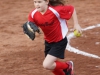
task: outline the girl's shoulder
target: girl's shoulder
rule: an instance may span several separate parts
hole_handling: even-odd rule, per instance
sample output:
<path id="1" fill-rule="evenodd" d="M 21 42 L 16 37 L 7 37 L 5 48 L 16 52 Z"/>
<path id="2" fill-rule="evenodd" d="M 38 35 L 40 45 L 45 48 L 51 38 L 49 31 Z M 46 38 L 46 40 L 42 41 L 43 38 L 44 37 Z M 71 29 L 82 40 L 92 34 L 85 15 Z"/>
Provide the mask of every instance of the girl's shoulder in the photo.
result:
<path id="1" fill-rule="evenodd" d="M 48 6 L 56 10 L 61 10 L 66 9 L 74 6 L 70 5 L 58 5 L 56 6 Z"/>

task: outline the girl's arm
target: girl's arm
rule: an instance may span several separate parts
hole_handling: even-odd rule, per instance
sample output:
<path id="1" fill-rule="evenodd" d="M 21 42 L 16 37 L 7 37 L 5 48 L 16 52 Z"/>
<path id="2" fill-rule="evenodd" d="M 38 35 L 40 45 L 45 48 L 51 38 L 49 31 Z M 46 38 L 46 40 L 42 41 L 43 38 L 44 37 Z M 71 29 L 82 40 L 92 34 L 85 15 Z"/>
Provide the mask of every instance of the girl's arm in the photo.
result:
<path id="1" fill-rule="evenodd" d="M 74 30 L 78 30 L 81 34 L 82 33 L 82 29 L 78 22 L 77 13 L 76 15 L 76 10 L 74 9 L 72 16 L 73 17 L 74 25 Z"/>

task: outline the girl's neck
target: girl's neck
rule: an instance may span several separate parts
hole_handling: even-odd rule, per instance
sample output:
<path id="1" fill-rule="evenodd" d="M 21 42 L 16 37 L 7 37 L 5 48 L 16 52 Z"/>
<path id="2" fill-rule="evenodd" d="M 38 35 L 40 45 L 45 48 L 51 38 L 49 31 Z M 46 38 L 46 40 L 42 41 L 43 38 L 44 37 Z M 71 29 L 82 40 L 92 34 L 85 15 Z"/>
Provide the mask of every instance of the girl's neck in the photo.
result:
<path id="1" fill-rule="evenodd" d="M 46 6 L 44 10 L 40 12 L 42 15 L 46 13 L 45 12 L 48 10 L 48 6 Z"/>

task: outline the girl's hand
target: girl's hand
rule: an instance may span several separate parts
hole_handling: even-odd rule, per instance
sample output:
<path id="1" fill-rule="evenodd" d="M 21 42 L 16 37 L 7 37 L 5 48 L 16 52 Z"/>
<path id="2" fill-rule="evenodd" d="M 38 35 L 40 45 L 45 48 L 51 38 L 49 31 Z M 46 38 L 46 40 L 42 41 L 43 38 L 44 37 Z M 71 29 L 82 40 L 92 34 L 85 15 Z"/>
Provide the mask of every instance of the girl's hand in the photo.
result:
<path id="1" fill-rule="evenodd" d="M 79 24 L 75 24 L 74 26 L 74 30 L 76 30 L 80 33 L 82 34 L 82 29 L 80 25 Z"/>

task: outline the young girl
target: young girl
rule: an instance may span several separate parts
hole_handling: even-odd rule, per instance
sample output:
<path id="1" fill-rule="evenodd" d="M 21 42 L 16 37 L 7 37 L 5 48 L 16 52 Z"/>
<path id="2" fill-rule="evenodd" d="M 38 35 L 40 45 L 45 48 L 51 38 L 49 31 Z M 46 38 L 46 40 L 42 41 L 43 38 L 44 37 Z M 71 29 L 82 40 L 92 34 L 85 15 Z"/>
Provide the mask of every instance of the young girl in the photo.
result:
<path id="1" fill-rule="evenodd" d="M 65 62 L 61 62 L 57 60 L 58 58 L 63 59 L 64 59 L 65 48 L 66 48 L 68 40 L 67 42 L 67 40 L 66 35 L 68 31 L 67 23 L 66 20 L 68 20 L 72 17 L 73 17 L 74 25 L 74 29 L 79 30 L 77 31 L 81 32 L 81 28 L 79 24 L 78 23 L 76 12 L 73 6 L 69 5 L 71 6 L 64 5 L 63 0 L 33 0 L 34 2 L 35 9 L 30 12 L 28 19 L 29 22 L 34 22 L 37 26 L 41 28 L 44 34 L 45 44 L 45 58 L 43 62 L 43 67 L 48 70 L 51 70 L 54 75 L 73 75 L 73 62 L 71 61 Z"/>

